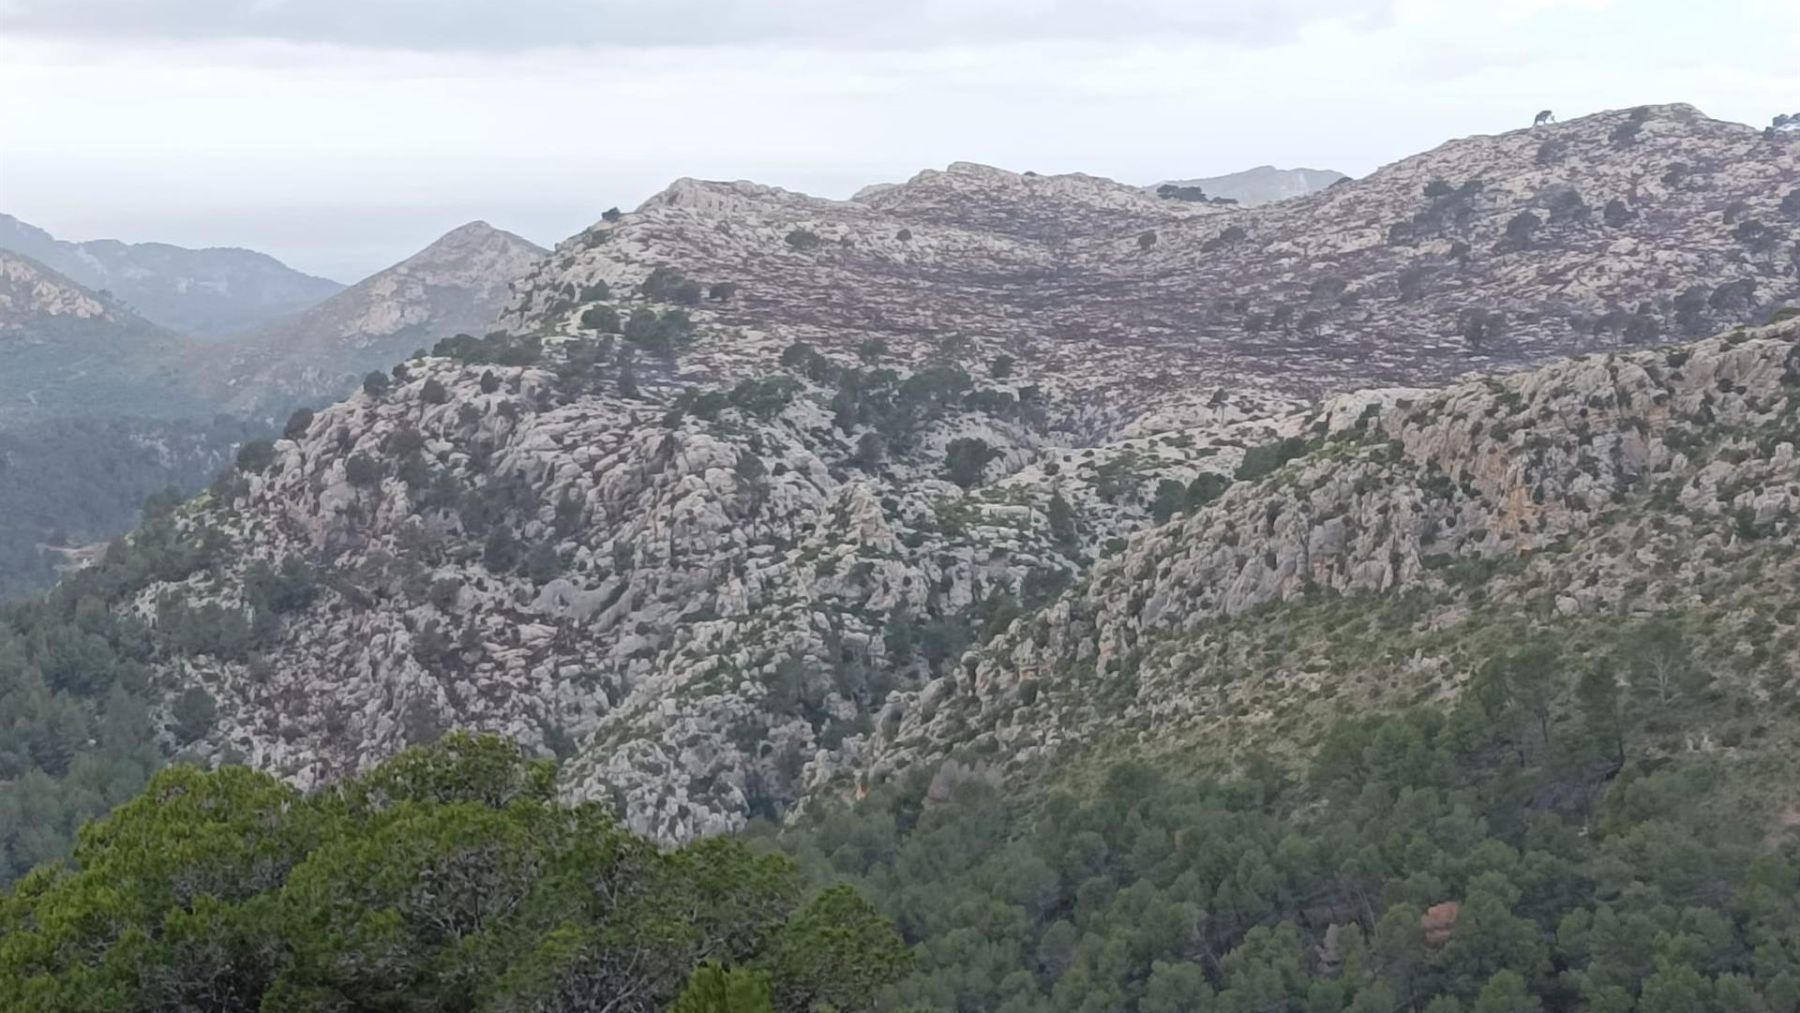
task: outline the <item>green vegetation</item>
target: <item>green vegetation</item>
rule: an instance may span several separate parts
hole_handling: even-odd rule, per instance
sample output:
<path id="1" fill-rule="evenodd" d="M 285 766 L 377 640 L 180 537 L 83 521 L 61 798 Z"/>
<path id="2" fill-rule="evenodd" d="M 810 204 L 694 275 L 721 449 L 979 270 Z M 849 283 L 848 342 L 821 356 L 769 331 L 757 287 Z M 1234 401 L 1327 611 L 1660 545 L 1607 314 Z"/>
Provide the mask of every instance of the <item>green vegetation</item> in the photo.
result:
<path id="1" fill-rule="evenodd" d="M 1146 766 L 1118 765 L 1090 795 L 1057 795 L 1040 804 L 1002 794 L 983 776 L 916 778 L 773 837 L 821 881 L 849 880 L 893 918 L 919 958 L 915 969 L 882 995 L 882 1008 L 955 1010 L 1282 1011 L 1792 1011 L 1800 1001 L 1800 847 L 1768 848 L 1745 821 L 1705 820 L 1698 805 L 1716 783 L 1707 766 L 1620 758 L 1615 733 L 1622 686 L 1610 675 L 1585 674 L 1572 709 L 1547 709 L 1546 687 L 1568 682 L 1553 650 L 1533 645 L 1499 656 L 1450 714 L 1423 708 L 1339 723 L 1302 779 L 1253 761 L 1241 777 L 1220 781 L 1170 775 Z"/>
<path id="2" fill-rule="evenodd" d="M 988 464 L 1000 454 L 981 438 L 963 437 L 951 441 L 946 447 L 945 472 L 951 481 L 966 489 L 978 484 Z"/>
<path id="3" fill-rule="evenodd" d="M 411 750 L 360 777 L 310 797 L 246 768 L 166 770 L 143 794 L 85 832 L 71 863 L 40 869 L 0 902 L 0 1010 L 111 1013 L 121 1010 L 336 1010 L 501 1011 L 594 1009 L 796 1011 L 856 1009 L 906 966 L 907 957 L 892 929 L 847 888 L 828 889 L 809 897 L 792 863 L 722 838 L 666 853 L 623 830 L 598 805 L 564 806 L 554 800 L 552 765 L 524 761 L 514 746 L 455 734 L 432 747 Z"/>
<path id="4" fill-rule="evenodd" d="M 1248 449 L 1235 474 L 1236 480 L 1245 481 L 1260 478 L 1273 472 L 1290 461 L 1302 456 L 1308 452 L 1310 445 L 1305 439 L 1298 437 L 1288 437 L 1277 442 Z M 1223 487 L 1216 488 L 1209 483 L 1198 490 L 1202 495 L 1210 491 L 1216 495 Z"/>
<path id="5" fill-rule="evenodd" d="M 541 360 L 543 352 L 541 339 L 533 335 L 515 336 L 502 332 L 493 332 L 481 339 L 462 333 L 439 341 L 432 348 L 432 355 L 451 358 L 472 365 L 487 364 L 509 366 L 533 365 Z"/>
<path id="6" fill-rule="evenodd" d="M 220 541 L 205 528 L 186 526 L 171 513 L 180 496 L 174 493 L 146 503 L 144 524 L 130 538 L 114 543 L 97 566 L 69 577 L 46 596 L 0 608 L 0 883 L 9 882 L 36 865 L 65 856 L 80 826 L 133 796 L 162 761 L 150 712 L 157 695 L 151 683 L 151 661 L 195 648 L 239 650 L 248 645 L 250 626 L 241 615 L 168 607 L 169 627 L 156 630 L 114 608 L 153 582 L 182 580 L 221 563 Z M 200 699 L 184 701 L 174 714 L 177 739 L 211 719 Z"/>

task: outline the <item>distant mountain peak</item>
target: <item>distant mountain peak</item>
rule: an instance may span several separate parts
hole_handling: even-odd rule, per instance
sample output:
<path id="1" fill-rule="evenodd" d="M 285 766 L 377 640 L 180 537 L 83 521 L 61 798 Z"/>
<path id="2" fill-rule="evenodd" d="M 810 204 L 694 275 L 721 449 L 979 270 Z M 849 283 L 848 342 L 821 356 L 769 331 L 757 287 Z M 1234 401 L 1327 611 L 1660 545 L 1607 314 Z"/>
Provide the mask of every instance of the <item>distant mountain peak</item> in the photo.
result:
<path id="1" fill-rule="evenodd" d="M 449 231 L 416 253 L 310 309 L 246 338 L 230 359 L 209 369 L 228 404 L 245 411 L 279 411 L 296 404 L 328 399 L 346 393 L 362 373 L 387 368 L 421 346 L 458 332 L 481 332 L 490 326 L 509 294 L 511 283 L 547 253 L 541 247 L 483 221 L 472 221 Z"/>
<path id="2" fill-rule="evenodd" d="M 343 289 L 342 284 L 293 270 L 267 254 L 235 247 L 186 248 L 165 243 L 130 243 L 109 239 L 70 243 L 10 215 L 0 214 L 0 248 L 34 259 L 88 289 L 106 292 L 152 323 L 175 332 L 203 338 L 223 338 L 250 330 L 313 305 Z"/>

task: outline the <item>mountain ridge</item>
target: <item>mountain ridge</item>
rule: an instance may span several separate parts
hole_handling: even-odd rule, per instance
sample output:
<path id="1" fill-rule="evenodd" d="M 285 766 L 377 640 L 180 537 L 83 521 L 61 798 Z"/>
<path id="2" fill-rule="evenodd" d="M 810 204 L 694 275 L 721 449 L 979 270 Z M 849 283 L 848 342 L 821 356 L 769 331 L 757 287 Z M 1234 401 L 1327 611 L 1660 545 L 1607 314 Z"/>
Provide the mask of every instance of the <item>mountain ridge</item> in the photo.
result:
<path id="1" fill-rule="evenodd" d="M 1795 295 L 1794 229 L 1784 210 L 1800 166 L 1792 149 L 1683 106 L 1641 107 L 1530 130 L 1452 142 L 1368 177 L 1264 209 L 1193 205 L 1094 177 L 1032 175 L 961 163 L 837 202 L 754 184 L 680 180 L 630 213 L 611 214 L 527 268 L 501 317 L 501 330 L 445 340 L 319 413 L 298 413 L 279 440 L 245 449 L 238 470 L 173 518 L 202 562 L 133 587 L 120 612 L 153 631 L 157 667 L 212 723 L 192 735 L 167 701 L 154 713 L 165 744 L 205 760 L 241 759 L 302 784 L 323 783 L 458 725 L 502 732 L 563 759 L 563 791 L 613 801 L 634 830 L 673 842 L 782 815 L 948 759 L 1001 775 L 1009 765 L 1060 762 L 1048 712 L 1100 740 L 1156 733 L 1157 705 L 1208 700 L 1169 674 L 1183 671 L 1163 655 L 1143 675 L 1168 692 L 1134 704 L 1128 679 L 1110 679 L 1146 633 L 1119 617 L 1141 612 L 1168 621 L 1167 656 L 1211 613 L 1180 604 L 1225 599 L 1232 622 L 1309 588 L 1400 592 L 1518 553 L 1518 517 L 1488 501 L 1557 496 L 1556 524 L 1589 523 L 1613 494 L 1669 512 L 1596 452 L 1657 443 L 1648 458 L 1689 482 L 1754 484 L 1747 506 L 1759 552 L 1789 543 L 1778 503 L 1762 518 L 1762 494 L 1782 482 L 1792 455 L 1745 461 L 1683 456 L 1682 440 L 1752 456 L 1729 427 L 1740 419 L 1775 438 L 1794 399 L 1783 377 L 1794 324 L 1668 352 L 1667 339 L 1695 330 L 1759 324 Z M 1115 662 L 1040 686 L 1042 708 L 1003 659 Z M 1551 453 L 1587 413 L 1610 420 L 1604 437 Z M 1545 475 L 1522 481 L 1497 462 L 1523 449 L 1540 456 Z M 1098 719 L 1082 710 L 1082 690 L 1150 731 Z M 1637 370 L 1629 395 L 1607 400 L 1609 370 Z M 1466 668 L 1411 690 L 1453 695 Z M 1061 617 L 1065 638 L 1036 644 L 1044 615 Z M 1693 417 L 1668 422 L 1655 396 L 1679 401 Z M 1702 555 L 1679 564 L 1713 581 L 1720 571 Z M 1464 539 L 1441 552 L 1425 520 Z M 1175 712 L 1166 726 L 1192 742 L 1194 721 Z M 1497 374 L 1442 391 L 1471 370 Z"/>
<path id="2" fill-rule="evenodd" d="M 493 319 L 511 281 L 545 251 L 514 235 L 477 220 L 449 231 L 409 257 L 361 281 L 313 307 L 236 341 L 227 356 L 210 356 L 200 366 L 207 389 L 233 411 L 265 415 L 344 394 L 366 371 L 385 369 L 421 345 L 454 332 L 484 330 Z"/>
<path id="3" fill-rule="evenodd" d="M 0 248 L 33 258 L 89 289 L 106 290 L 147 320 L 172 331 L 210 340 L 227 338 L 307 308 L 343 290 L 342 284 L 296 271 L 265 253 L 238 247 L 187 248 L 158 242 L 130 243 L 108 239 L 70 242 L 9 215 L 0 214 Z"/>

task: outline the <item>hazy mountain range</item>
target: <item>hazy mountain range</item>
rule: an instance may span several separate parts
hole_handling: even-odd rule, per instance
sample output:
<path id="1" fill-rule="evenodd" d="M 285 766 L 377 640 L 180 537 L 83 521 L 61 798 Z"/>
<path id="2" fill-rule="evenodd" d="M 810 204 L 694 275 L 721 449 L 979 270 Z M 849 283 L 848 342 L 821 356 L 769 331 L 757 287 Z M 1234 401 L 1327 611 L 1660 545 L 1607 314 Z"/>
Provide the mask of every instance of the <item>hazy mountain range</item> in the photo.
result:
<path id="1" fill-rule="evenodd" d="M 264 253 L 235 248 L 190 249 L 161 243 L 125 243 L 115 240 L 65 241 L 9 215 L 0 214 L 0 249 L 31 258 L 90 290 L 103 293 L 165 330 L 202 339 L 222 339 L 237 336 L 304 309 L 342 290 L 343 284 L 297 272 Z"/>

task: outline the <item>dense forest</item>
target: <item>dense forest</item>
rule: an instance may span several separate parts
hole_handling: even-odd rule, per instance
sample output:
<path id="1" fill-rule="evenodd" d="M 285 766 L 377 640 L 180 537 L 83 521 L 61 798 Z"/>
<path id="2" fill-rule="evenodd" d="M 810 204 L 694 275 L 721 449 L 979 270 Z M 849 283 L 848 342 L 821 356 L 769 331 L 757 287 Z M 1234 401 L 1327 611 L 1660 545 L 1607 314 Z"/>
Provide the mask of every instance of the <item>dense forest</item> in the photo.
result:
<path id="1" fill-rule="evenodd" d="M 163 770 L 141 794 L 82 832 L 72 862 L 53 862 L 21 880 L 0 904 L 0 1010 L 974 1010 L 1520 1013 L 1527 1011 L 1795 1011 L 1800 999 L 1800 850 L 1764 839 L 1751 823 L 1705 816 L 1720 770 L 1643 750 L 1642 714 L 1608 662 L 1565 660 L 1550 642 L 1526 643 L 1484 664 L 1457 705 L 1343 720 L 1303 771 L 1256 761 L 1231 778 L 1209 779 L 1121 763 L 1095 788 L 1037 799 L 1010 794 L 972 757 L 782 825 L 663 852 L 619 829 L 603 807 L 554 802 L 554 768 L 498 741 L 455 734 L 329 790 L 306 796 L 246 768 Z M 56 784 L 97 815 L 155 762 L 145 738 L 138 767 L 117 751 L 84 751 Z M 142 721 L 127 656 L 97 713 L 111 723 Z M 115 628 L 92 642 L 129 644 Z"/>
<path id="2" fill-rule="evenodd" d="M 256 433 L 253 426 L 221 416 L 209 422 L 173 422 L 143 419 L 60 419 L 0 429 L 0 545 L 0 601 L 51 587 L 57 576 L 58 550 L 109 540 L 133 526 L 144 498 L 172 484 L 188 491 L 199 488 L 229 459 L 231 447 Z"/>
<path id="3" fill-rule="evenodd" d="M 851 882 L 894 920 L 918 957 L 913 970 L 881 997 L 883 1009 L 1296 1013 L 1438 1013 L 1794 1011 L 1800 1001 L 1800 850 L 1771 846 L 1747 820 L 1710 820 L 1700 807 L 1720 775 L 1702 763 L 1654 759 L 1635 750 L 1631 703 L 1605 665 L 1573 670 L 1550 646 L 1535 643 L 1489 662 L 1457 706 L 1346 720 L 1332 731 L 1302 776 L 1264 763 L 1222 782 L 1170 776 L 1141 765 L 1117 765 L 1097 790 L 1024 805 L 966 764 L 782 831 L 764 831 L 822 882 Z"/>
<path id="4" fill-rule="evenodd" d="M 84 832 L 72 864 L 38 870 L 0 902 L 0 1010 L 108 1013 L 125 1010 L 288 1011 L 807 1011 L 857 1008 L 909 959 L 891 927 L 847 887 L 808 891 L 792 861 L 722 837 L 666 852 L 624 831 L 598 805 L 563 806 L 554 799 L 554 767 L 499 741 L 454 734 L 431 747 L 416 748 L 337 788 L 305 796 L 266 775 L 235 766 L 207 772 L 183 765 L 161 772 L 142 795 Z"/>

